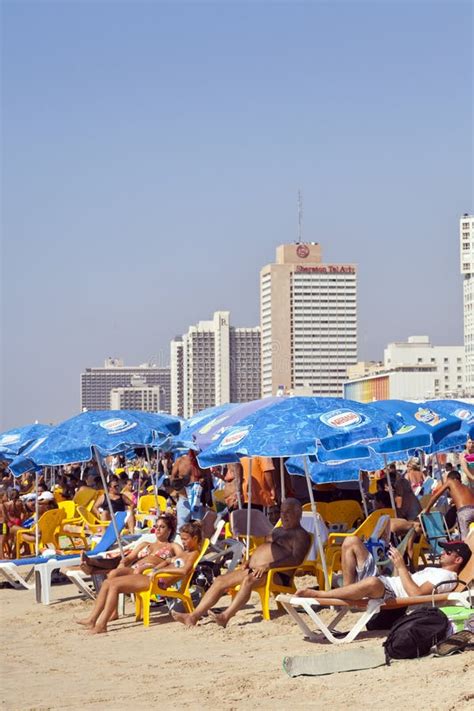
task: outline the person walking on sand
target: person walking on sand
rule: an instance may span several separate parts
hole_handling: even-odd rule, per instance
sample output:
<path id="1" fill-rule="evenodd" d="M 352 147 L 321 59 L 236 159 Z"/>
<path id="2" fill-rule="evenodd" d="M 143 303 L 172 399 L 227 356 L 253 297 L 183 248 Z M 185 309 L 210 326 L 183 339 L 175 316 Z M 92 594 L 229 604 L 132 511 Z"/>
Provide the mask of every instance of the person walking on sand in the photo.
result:
<path id="1" fill-rule="evenodd" d="M 461 483 L 461 474 L 456 471 L 452 471 L 444 477 L 444 482 L 431 497 L 422 513 L 428 513 L 439 498 L 446 492 L 448 492 L 456 508 L 459 532 L 462 540 L 466 539 L 469 533 L 470 524 L 474 522 L 474 491 L 469 487 Z"/>

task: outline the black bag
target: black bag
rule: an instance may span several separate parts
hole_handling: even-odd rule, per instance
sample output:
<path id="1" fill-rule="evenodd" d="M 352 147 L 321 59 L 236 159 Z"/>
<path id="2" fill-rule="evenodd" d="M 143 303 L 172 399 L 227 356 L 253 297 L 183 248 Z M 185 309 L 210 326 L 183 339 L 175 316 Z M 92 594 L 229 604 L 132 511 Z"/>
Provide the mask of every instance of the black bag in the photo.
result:
<path id="1" fill-rule="evenodd" d="M 431 647 L 444 640 L 448 634 L 449 619 L 442 611 L 437 608 L 423 606 L 405 615 L 394 624 L 384 643 L 387 660 L 392 659 L 402 659 L 415 658 L 427 655 L 430 651 Z"/>
<path id="2" fill-rule="evenodd" d="M 366 627 L 367 631 L 389 631 L 397 621 L 406 614 L 407 607 L 400 607 L 402 608 L 388 609 L 384 609 L 375 615 L 367 622 Z"/>

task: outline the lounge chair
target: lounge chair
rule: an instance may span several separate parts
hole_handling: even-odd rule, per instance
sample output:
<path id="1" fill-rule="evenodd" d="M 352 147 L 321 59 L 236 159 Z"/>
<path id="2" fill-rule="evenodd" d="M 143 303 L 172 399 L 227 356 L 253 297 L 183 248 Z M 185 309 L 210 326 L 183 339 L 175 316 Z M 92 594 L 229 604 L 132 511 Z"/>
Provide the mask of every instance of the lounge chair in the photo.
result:
<path id="1" fill-rule="evenodd" d="M 157 585 L 157 579 L 174 578 L 174 573 L 166 573 L 158 571 L 151 582 L 149 589 L 143 592 L 135 593 L 136 615 L 136 621 L 143 619 L 143 623 L 145 627 L 149 627 L 150 615 L 150 603 L 152 595 L 158 595 L 162 597 L 179 599 L 183 604 L 187 612 L 192 613 L 194 606 L 190 593 L 191 583 L 192 579 L 197 566 L 208 548 L 209 543 L 209 539 L 204 539 L 198 556 L 191 570 L 186 577 L 164 590 Z"/>
<path id="2" fill-rule="evenodd" d="M 69 555 L 67 556 L 56 556 L 45 559 L 35 564 L 34 570 L 35 576 L 36 601 L 41 602 L 46 605 L 50 604 L 51 581 L 53 571 L 68 567 L 77 566 L 80 564 L 80 557 L 75 555 Z M 92 550 L 93 555 L 99 555 L 109 550 L 117 540 L 114 526 L 110 525 L 105 530 L 101 539 Z M 127 512 L 117 512 L 115 515 L 118 531 L 122 529 L 125 523 Z M 77 586 L 82 592 L 86 592 L 85 585 L 82 587 L 70 574 L 76 571 L 70 571 L 69 577 Z"/>
<path id="3" fill-rule="evenodd" d="M 422 605 L 444 606 L 449 605 L 474 609 L 474 596 L 469 588 L 474 579 L 474 554 L 459 574 L 458 582 L 454 591 L 450 593 L 436 594 L 434 590 L 430 595 L 394 599 L 384 603 L 379 599 L 363 599 L 355 601 L 345 601 L 337 598 L 337 590 L 334 591 L 334 598 L 319 600 L 312 598 L 301 598 L 288 595 L 278 595 L 277 600 L 300 627 L 306 637 L 313 641 L 318 641 L 318 634 L 311 630 L 298 608 L 306 612 L 317 628 L 333 644 L 344 644 L 354 640 L 373 616 L 383 610 L 391 610 Z M 342 634 L 336 630 L 336 626 L 346 615 L 350 611 L 363 613 L 348 632 Z M 326 625 L 319 613 L 324 609 L 334 608 L 336 613 L 332 620 Z M 469 544 L 474 547 L 474 540 Z"/>

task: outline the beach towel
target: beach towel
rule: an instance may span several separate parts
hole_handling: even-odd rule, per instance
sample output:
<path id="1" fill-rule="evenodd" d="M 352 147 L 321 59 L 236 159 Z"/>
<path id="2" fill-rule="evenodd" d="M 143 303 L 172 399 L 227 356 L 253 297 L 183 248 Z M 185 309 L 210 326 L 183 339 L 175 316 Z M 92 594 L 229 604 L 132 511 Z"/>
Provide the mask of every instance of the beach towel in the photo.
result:
<path id="1" fill-rule="evenodd" d="M 384 649 L 380 647 L 366 649 L 346 650 L 315 655 L 307 656 L 302 656 L 284 657 L 283 662 L 283 668 L 290 677 L 303 676 L 317 676 L 337 673 L 370 669 L 386 665 L 386 658 Z"/>

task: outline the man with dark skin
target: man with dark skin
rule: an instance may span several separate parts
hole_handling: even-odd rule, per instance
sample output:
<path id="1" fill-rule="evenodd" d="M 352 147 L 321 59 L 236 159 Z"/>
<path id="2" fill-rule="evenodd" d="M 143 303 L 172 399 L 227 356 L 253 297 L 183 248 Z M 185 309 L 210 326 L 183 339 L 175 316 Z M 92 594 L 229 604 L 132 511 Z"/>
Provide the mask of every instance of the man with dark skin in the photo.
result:
<path id="1" fill-rule="evenodd" d="M 305 560 L 311 541 L 311 536 L 301 525 L 302 506 L 297 499 L 287 498 L 281 508 L 281 526 L 274 528 L 272 532 L 267 538 L 266 542 L 256 548 L 250 559 L 236 570 L 217 577 L 192 614 L 172 612 L 173 618 L 187 626 L 194 626 L 219 600 L 231 588 L 240 585 L 239 590 L 226 610 L 219 614 L 211 613 L 212 618 L 220 625 L 225 627 L 230 619 L 247 603 L 253 590 L 265 585 L 267 572 L 273 568 L 294 566 L 295 569 Z"/>
<path id="2" fill-rule="evenodd" d="M 469 487 L 461 483 L 461 475 L 456 471 L 452 471 L 444 476 L 444 482 L 431 497 L 427 505 L 424 510 L 424 513 L 428 513 L 435 503 L 445 492 L 449 492 L 449 494 L 457 511 L 458 525 L 461 538 L 463 541 L 468 536 L 470 524 L 474 522 L 474 491 Z"/>

